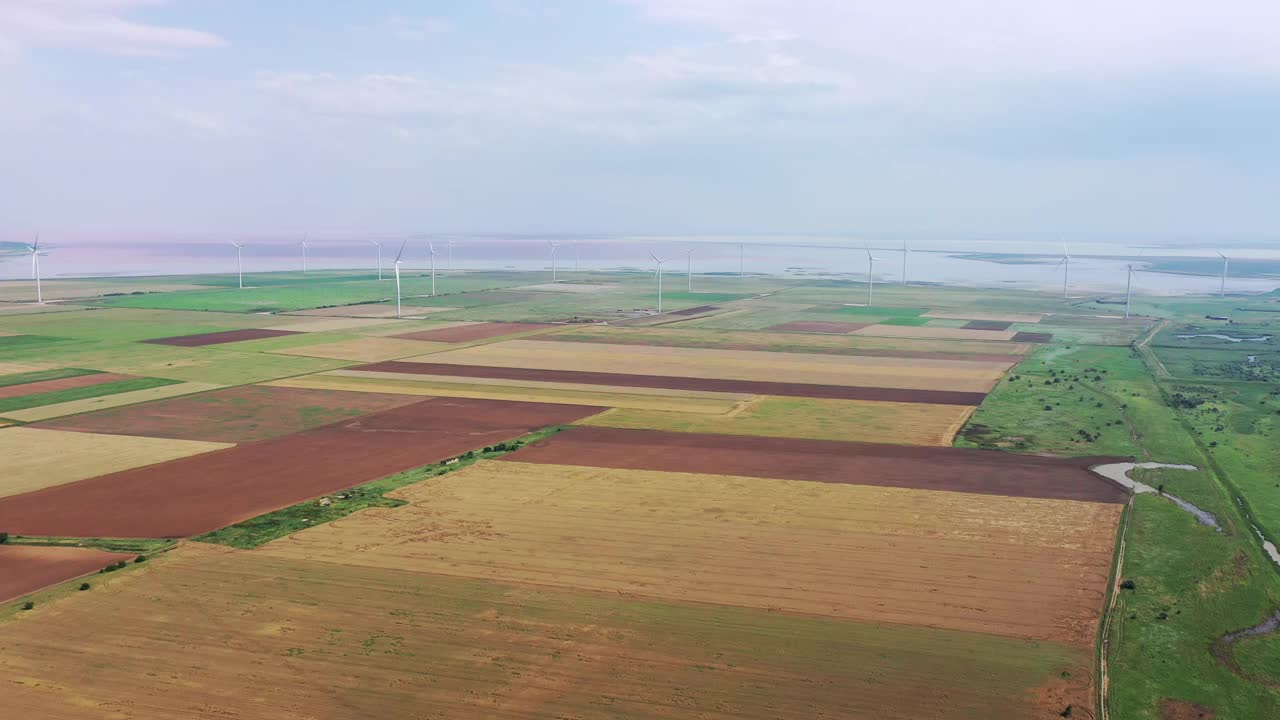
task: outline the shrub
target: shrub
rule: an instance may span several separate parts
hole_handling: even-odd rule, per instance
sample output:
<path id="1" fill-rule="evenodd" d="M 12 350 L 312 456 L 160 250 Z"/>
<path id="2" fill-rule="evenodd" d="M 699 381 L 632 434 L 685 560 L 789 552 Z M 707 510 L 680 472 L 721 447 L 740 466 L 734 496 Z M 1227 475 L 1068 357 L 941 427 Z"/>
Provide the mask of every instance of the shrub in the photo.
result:
<path id="1" fill-rule="evenodd" d="M 79 587 L 79 591 L 85 591 L 89 590 L 91 587 L 90 583 L 84 582 Z"/>
<path id="2" fill-rule="evenodd" d="M 0 532 L 0 544 L 6 544 L 9 536 L 7 532 Z"/>
<path id="3" fill-rule="evenodd" d="M 1120 583 L 1120 588 L 1126 590 L 1136 590 L 1136 584 L 1134 580 L 1130 579 L 1126 579 Z"/>
<path id="4" fill-rule="evenodd" d="M 35 607 L 35 603 L 32 601 L 27 601 L 23 603 L 22 608 L 24 610 L 31 610 Z"/>
<path id="5" fill-rule="evenodd" d="M 126 567 L 127 566 L 127 562 L 123 560 L 119 560 L 114 566 L 118 569 L 122 569 Z"/>
<path id="6" fill-rule="evenodd" d="M 143 555 L 139 555 L 134 559 L 134 563 L 141 563 L 146 562 L 147 558 Z"/>

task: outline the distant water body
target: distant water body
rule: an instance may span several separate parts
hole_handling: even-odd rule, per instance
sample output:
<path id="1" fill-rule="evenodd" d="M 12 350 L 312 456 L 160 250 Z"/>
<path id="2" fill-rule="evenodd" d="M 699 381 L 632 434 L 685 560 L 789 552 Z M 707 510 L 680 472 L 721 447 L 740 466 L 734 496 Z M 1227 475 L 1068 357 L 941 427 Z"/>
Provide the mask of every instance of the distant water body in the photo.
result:
<path id="1" fill-rule="evenodd" d="M 868 264 L 865 244 L 873 248 L 877 281 L 893 282 L 902 276 L 901 241 L 865 241 L 824 236 L 662 236 L 600 237 L 556 237 L 558 268 L 603 271 L 652 267 L 651 250 L 667 261 L 668 271 L 685 272 L 691 248 L 693 273 L 760 273 L 865 278 Z M 1061 288 L 1062 272 L 1052 257 L 1061 254 L 1060 244 L 1022 241 L 911 241 L 907 273 L 910 280 L 956 285 L 1042 289 Z M 112 242 L 46 239 L 50 254 L 41 260 L 44 278 L 106 276 L 234 273 L 236 252 L 229 242 L 136 241 Z M 1200 247 L 1078 242 L 1070 245 L 1072 292 L 1123 291 L 1127 277 L 1127 257 L 1144 256 L 1215 258 L 1220 250 L 1240 263 L 1249 259 L 1280 261 L 1280 250 L 1261 247 Z M 435 240 L 437 268 L 534 271 L 551 269 L 549 237 L 454 236 Z M 374 269 L 377 249 L 365 240 L 353 237 L 340 239 L 318 238 L 308 244 L 309 269 Z M 245 272 L 300 270 L 303 257 L 298 243 L 279 239 L 244 239 Z M 1219 279 L 1211 275 L 1187 275 L 1143 272 L 1135 274 L 1135 292 L 1142 294 L 1212 293 L 1219 289 Z M 1280 278 L 1230 278 L 1228 288 L 1232 292 L 1266 292 L 1280 287 Z M 426 239 L 411 239 L 405 252 L 405 267 L 419 269 L 430 267 Z M 25 256 L 10 256 L 0 263 L 0 279 L 30 278 L 30 265 Z M 384 240 L 383 263 L 388 270 L 402 238 Z M 1026 258 L 967 258 L 966 254 L 1022 255 Z"/>

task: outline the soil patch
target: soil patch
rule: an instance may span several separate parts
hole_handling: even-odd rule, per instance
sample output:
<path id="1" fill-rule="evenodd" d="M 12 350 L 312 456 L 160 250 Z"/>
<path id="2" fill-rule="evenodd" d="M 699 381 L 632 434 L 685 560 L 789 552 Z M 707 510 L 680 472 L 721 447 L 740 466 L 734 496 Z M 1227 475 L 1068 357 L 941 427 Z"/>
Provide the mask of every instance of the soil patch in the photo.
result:
<path id="1" fill-rule="evenodd" d="M 85 387 L 133 379 L 134 376 L 110 373 L 97 373 L 88 375 L 81 375 L 73 377 L 41 381 L 4 387 L 0 387 L 0 398 L 21 397 L 49 392 Z"/>
<path id="2" fill-rule="evenodd" d="M 353 370 L 420 375 L 491 378 L 545 382 L 557 382 L 624 387 L 642 387 L 798 397 L 955 405 L 979 405 L 986 396 L 984 392 L 971 392 L 829 385 L 644 375 L 617 373 L 553 370 L 432 363 L 390 361 L 360 366 Z"/>
<path id="3" fill-rule="evenodd" d="M 1051 458 L 979 450 L 763 437 L 748 437 L 594 427 L 578 427 L 503 456 L 502 462 L 521 462 L 711 474 L 937 490 L 1010 496 L 1120 503 L 1127 502 L 1128 492 L 1089 471 L 1088 467 L 1100 463 L 1097 458 Z"/>
<path id="4" fill-rule="evenodd" d="M 284 336 L 288 335 L 299 334 L 295 331 L 260 329 L 243 329 L 145 340 L 145 343 L 185 347 L 197 347 Z"/>
<path id="5" fill-rule="evenodd" d="M 1160 708 L 1161 720 L 1216 720 L 1216 711 L 1209 706 L 1171 698 L 1161 699 Z"/>
<path id="6" fill-rule="evenodd" d="M 390 337 L 412 340 L 453 343 L 460 343 L 486 339 L 556 327 L 552 324 L 528 323 L 478 323 L 476 324 L 426 330 L 395 335 Z"/>
<path id="7" fill-rule="evenodd" d="M 420 398 L 400 394 L 353 392 L 266 386 L 234 387 L 196 395 L 104 410 L 41 423 L 38 427 L 81 432 L 237 443 L 265 440 L 376 412 L 419 402 Z"/>
<path id="8" fill-rule="evenodd" d="M 13 534 L 85 537 L 180 537 L 203 533 L 311 498 L 452 457 L 469 450 L 514 438 L 541 427 L 569 423 L 600 411 L 596 407 L 453 398 L 436 398 L 288 436 L 99 477 L 0 500 L 0 526 Z"/>
<path id="9" fill-rule="evenodd" d="M 79 548 L 2 545 L 0 549 L 0 602 L 5 602 L 71 579 L 94 572 L 114 562 L 127 559 L 132 556 L 93 549 Z"/>
<path id="10" fill-rule="evenodd" d="M 1049 343 L 1053 341 L 1053 334 L 1049 333 L 1025 332 L 1016 332 L 1011 340 L 1014 342 L 1039 343 Z"/>
<path id="11" fill-rule="evenodd" d="M 987 320 L 971 320 L 961 327 L 964 329 L 983 330 L 1004 331 L 1009 329 L 1013 323 L 1005 321 Z"/>
<path id="12" fill-rule="evenodd" d="M 720 309 L 719 306 L 713 305 L 704 305 L 668 312 L 667 315 L 684 316 L 691 316 L 705 313 Z"/>
<path id="13" fill-rule="evenodd" d="M 867 327 L 866 323 L 829 322 L 824 321 L 792 321 L 765 328 L 766 331 L 779 332 L 798 332 L 840 334 L 846 334 Z"/>

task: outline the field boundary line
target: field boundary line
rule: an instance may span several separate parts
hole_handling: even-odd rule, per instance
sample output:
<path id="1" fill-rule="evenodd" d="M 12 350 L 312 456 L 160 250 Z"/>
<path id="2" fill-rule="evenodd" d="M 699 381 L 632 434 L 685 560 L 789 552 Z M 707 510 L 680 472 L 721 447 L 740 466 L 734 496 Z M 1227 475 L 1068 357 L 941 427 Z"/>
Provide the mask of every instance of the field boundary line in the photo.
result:
<path id="1" fill-rule="evenodd" d="M 1122 580 L 1124 557 L 1126 548 L 1130 517 L 1135 510 L 1133 496 L 1131 496 L 1121 515 L 1117 542 L 1112 564 L 1111 575 L 1107 590 L 1107 596 L 1103 611 L 1102 621 L 1099 625 L 1096 647 L 1096 666 L 1097 684 L 1095 701 L 1098 720 L 1109 720 L 1110 682 L 1107 658 L 1111 645 L 1112 622 L 1119 597 L 1119 584 Z"/>

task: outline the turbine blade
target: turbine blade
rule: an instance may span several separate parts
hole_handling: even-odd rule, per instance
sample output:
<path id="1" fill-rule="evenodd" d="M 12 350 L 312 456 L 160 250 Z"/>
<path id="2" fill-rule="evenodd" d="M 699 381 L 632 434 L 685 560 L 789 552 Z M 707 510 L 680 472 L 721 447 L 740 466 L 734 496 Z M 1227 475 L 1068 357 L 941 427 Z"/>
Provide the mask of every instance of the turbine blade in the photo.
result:
<path id="1" fill-rule="evenodd" d="M 656 255 L 653 251 L 649 251 L 649 253 L 652 259 L 656 262 L 660 264 L 662 262 Z"/>
<path id="2" fill-rule="evenodd" d="M 401 262 L 401 258 L 405 249 L 407 245 L 407 238 L 403 242 L 401 247 L 396 257 L 394 262 L 398 264 Z"/>

